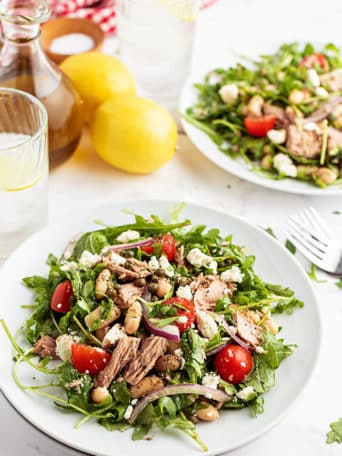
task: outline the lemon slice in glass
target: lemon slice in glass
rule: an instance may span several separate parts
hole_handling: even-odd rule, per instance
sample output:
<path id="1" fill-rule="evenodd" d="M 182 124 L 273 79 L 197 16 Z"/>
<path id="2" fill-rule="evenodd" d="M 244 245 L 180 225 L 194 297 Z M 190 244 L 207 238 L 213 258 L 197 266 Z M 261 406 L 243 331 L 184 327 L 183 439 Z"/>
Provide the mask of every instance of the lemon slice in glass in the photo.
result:
<path id="1" fill-rule="evenodd" d="M 14 192 L 28 189 L 34 186 L 41 178 L 47 168 L 47 164 L 44 159 L 42 161 L 41 154 L 29 142 L 28 144 L 21 146 L 20 152 L 10 147 L 7 149 L 0 149 L 0 191 Z"/>
<path id="2" fill-rule="evenodd" d="M 177 1 L 173 0 L 159 0 L 159 2 L 165 4 L 168 8 L 171 14 L 181 21 L 192 22 L 196 19 L 197 16 L 196 11 L 198 11 L 198 0 Z"/>

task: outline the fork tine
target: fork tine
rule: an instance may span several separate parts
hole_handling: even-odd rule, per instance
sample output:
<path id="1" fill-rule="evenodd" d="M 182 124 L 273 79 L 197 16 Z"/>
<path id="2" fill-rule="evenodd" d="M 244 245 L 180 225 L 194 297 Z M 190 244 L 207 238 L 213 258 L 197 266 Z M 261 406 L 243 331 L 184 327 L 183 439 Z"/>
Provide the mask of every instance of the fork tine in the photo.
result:
<path id="1" fill-rule="evenodd" d="M 313 237 L 311 233 L 306 230 L 306 228 L 301 225 L 296 219 L 292 218 L 291 217 L 289 221 L 288 219 L 288 225 L 299 237 L 301 240 L 302 238 L 306 241 L 312 246 L 312 251 L 313 249 L 317 250 L 317 253 L 324 254 L 327 246 L 319 241 L 317 238 Z"/>
<path id="2" fill-rule="evenodd" d="M 306 231 L 315 239 L 320 241 L 324 244 L 324 241 L 327 237 L 324 231 L 322 231 L 319 225 L 313 219 L 312 214 L 306 209 L 304 209 L 304 210 L 298 213 L 294 216 L 303 226 L 303 229 L 305 226 Z"/>
<path id="3" fill-rule="evenodd" d="M 313 263 L 319 266 L 322 264 L 322 261 L 316 256 L 311 253 L 311 251 L 301 244 L 297 237 L 293 236 L 290 232 L 285 232 L 285 233 L 287 237 L 296 247 L 303 255 Z"/>
<path id="4" fill-rule="evenodd" d="M 327 237 L 330 239 L 332 237 L 332 233 L 326 222 L 324 220 L 313 207 L 310 206 L 306 211 L 311 220 L 317 225 L 318 225 L 321 230 L 325 235 Z"/>
<path id="5" fill-rule="evenodd" d="M 324 253 L 311 244 L 304 235 L 303 231 L 300 230 L 296 227 L 289 224 L 288 226 L 288 230 L 290 234 L 295 237 L 298 241 L 314 255 L 319 259 L 323 259 Z"/>

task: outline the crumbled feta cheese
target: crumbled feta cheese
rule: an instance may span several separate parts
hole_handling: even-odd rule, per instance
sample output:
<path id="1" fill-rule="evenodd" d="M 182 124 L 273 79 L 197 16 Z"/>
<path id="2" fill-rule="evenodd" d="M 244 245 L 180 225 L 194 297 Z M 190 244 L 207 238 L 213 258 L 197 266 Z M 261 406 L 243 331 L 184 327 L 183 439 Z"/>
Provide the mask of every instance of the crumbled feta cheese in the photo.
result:
<path id="1" fill-rule="evenodd" d="M 121 325 L 117 323 L 107 332 L 102 342 L 104 346 L 109 345 L 114 345 L 119 339 L 123 338 L 126 334 L 123 327 Z"/>
<path id="2" fill-rule="evenodd" d="M 320 98 L 325 99 L 329 97 L 329 94 L 325 88 L 321 87 L 317 87 L 315 91 L 315 94 Z"/>
<path id="3" fill-rule="evenodd" d="M 73 269 L 77 269 L 78 268 L 78 264 L 77 263 L 73 261 L 69 262 L 67 261 L 63 261 L 61 264 L 60 269 L 63 271 L 69 271 Z"/>
<path id="4" fill-rule="evenodd" d="M 196 317 L 197 325 L 199 330 L 203 336 L 209 339 L 211 339 L 216 335 L 218 331 L 218 327 L 213 317 L 208 313 L 204 311 L 197 311 Z"/>
<path id="5" fill-rule="evenodd" d="M 64 334 L 59 336 L 56 340 L 56 353 L 57 355 L 62 361 L 69 362 L 71 361 L 71 347 L 74 343 L 78 343 L 81 339 L 77 336 L 74 336 L 66 334 Z"/>
<path id="6" fill-rule="evenodd" d="M 112 263 L 120 266 L 125 264 L 127 260 L 125 258 L 118 254 L 112 251 L 109 256 L 109 261 Z"/>
<path id="7" fill-rule="evenodd" d="M 237 393 L 236 394 L 237 397 L 242 400 L 247 400 L 247 401 L 251 399 L 255 396 L 255 391 L 253 387 L 251 386 L 247 386 Z"/>
<path id="8" fill-rule="evenodd" d="M 315 87 L 319 87 L 320 85 L 320 80 L 316 70 L 314 69 L 308 69 L 307 74 L 309 82 Z"/>
<path id="9" fill-rule="evenodd" d="M 273 144 L 281 144 L 285 143 L 286 139 L 286 130 L 284 129 L 275 130 L 277 129 L 272 129 L 267 132 L 267 136 Z"/>
<path id="10" fill-rule="evenodd" d="M 218 265 L 216 261 L 214 260 L 212 260 L 208 265 L 208 269 L 210 269 L 211 270 L 213 274 L 217 274 L 217 269 Z"/>
<path id="11" fill-rule="evenodd" d="M 176 292 L 176 296 L 180 298 L 183 298 L 191 301 L 193 298 L 190 286 L 188 285 L 184 285 L 186 286 L 179 286 Z"/>
<path id="12" fill-rule="evenodd" d="M 222 281 L 226 282 L 230 282 L 241 283 L 243 279 L 243 274 L 241 273 L 240 268 L 236 266 L 232 266 L 231 269 L 226 270 L 221 273 L 220 277 Z"/>
<path id="13" fill-rule="evenodd" d="M 260 346 L 256 346 L 255 349 L 256 353 L 260 354 L 264 354 L 267 352 L 263 349 L 264 348 Z"/>
<path id="14" fill-rule="evenodd" d="M 131 417 L 133 410 L 133 406 L 131 405 L 129 405 L 126 410 L 123 417 L 124 417 L 125 420 L 127 420 Z"/>
<path id="15" fill-rule="evenodd" d="M 212 257 L 209 256 L 205 254 L 198 248 L 193 248 L 195 249 L 190 250 L 188 254 L 187 255 L 187 261 L 191 264 L 197 268 L 199 268 L 206 265 L 212 261 Z"/>
<path id="16" fill-rule="evenodd" d="M 219 382 L 219 376 L 212 372 L 213 373 L 206 373 L 202 379 L 202 385 L 203 385 L 210 388 L 217 389 Z"/>
<path id="17" fill-rule="evenodd" d="M 274 168 L 278 170 L 279 174 L 280 174 L 291 177 L 296 177 L 297 175 L 297 169 L 288 155 L 281 153 L 279 153 L 274 156 L 273 160 L 273 164 Z"/>
<path id="18" fill-rule="evenodd" d="M 174 353 L 177 357 L 182 357 L 183 355 L 183 350 L 180 348 L 179 348 L 175 350 Z"/>
<path id="19" fill-rule="evenodd" d="M 177 322 L 184 324 L 187 323 L 188 319 L 187 316 L 183 315 L 182 315 L 177 318 Z"/>
<path id="20" fill-rule="evenodd" d="M 318 123 L 312 122 L 307 122 L 303 124 L 303 129 L 307 131 L 314 131 L 319 134 L 321 133 L 321 130 L 317 124 Z"/>
<path id="21" fill-rule="evenodd" d="M 131 401 L 131 405 L 135 406 L 134 405 L 138 402 L 138 399 L 132 399 Z"/>
<path id="22" fill-rule="evenodd" d="M 84 250 L 79 260 L 79 263 L 86 267 L 90 268 L 94 266 L 101 261 L 101 257 L 100 256 L 96 254 L 92 254 L 92 253 L 86 250 Z"/>
<path id="23" fill-rule="evenodd" d="M 140 238 L 140 234 L 138 231 L 132 230 L 128 230 L 123 232 L 117 237 L 117 241 L 121 243 L 128 243 L 132 241 L 136 240 Z"/>
<path id="24" fill-rule="evenodd" d="M 227 84 L 221 87 L 219 91 L 219 95 L 220 95 L 222 100 L 226 103 L 231 103 L 237 100 L 239 95 L 239 91 L 237 85 L 232 83 L 233 84 Z"/>
<path id="25" fill-rule="evenodd" d="M 169 277 L 173 277 L 174 275 L 174 270 L 172 266 L 169 262 L 166 256 L 161 256 L 159 260 L 160 267 L 163 269 L 165 274 Z"/>
<path id="26" fill-rule="evenodd" d="M 184 358 L 182 357 L 178 358 L 180 359 L 180 369 L 181 371 L 184 367 L 186 362 Z"/>
<path id="27" fill-rule="evenodd" d="M 148 264 L 149 269 L 153 272 L 159 268 L 160 266 L 159 262 L 156 256 L 152 256 L 149 261 Z"/>

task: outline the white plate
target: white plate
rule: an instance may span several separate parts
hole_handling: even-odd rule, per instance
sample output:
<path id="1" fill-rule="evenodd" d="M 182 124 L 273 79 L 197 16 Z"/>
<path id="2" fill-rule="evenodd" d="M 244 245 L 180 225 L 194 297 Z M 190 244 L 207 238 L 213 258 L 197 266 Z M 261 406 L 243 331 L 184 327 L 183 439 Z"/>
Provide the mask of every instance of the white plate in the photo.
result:
<path id="1" fill-rule="evenodd" d="M 288 343 L 297 343 L 299 347 L 292 356 L 285 361 L 277 372 L 277 386 L 265 395 L 265 412 L 256 419 L 251 417 L 249 409 L 223 412 L 217 422 L 197 426 L 200 436 L 209 447 L 208 455 L 215 455 L 240 446 L 256 438 L 276 424 L 298 397 L 312 374 L 320 348 L 321 326 L 318 305 L 311 285 L 304 271 L 289 252 L 270 236 L 261 230 L 236 217 L 203 207 L 189 204 L 181 214 L 194 222 L 220 228 L 226 234 L 233 233 L 235 242 L 247 246 L 256 256 L 256 270 L 266 281 L 283 284 L 294 289 L 298 297 L 307 304 L 292 317 L 281 317 L 277 319 L 283 328 L 282 335 Z M 73 426 L 79 417 L 72 414 L 64 414 L 54 408 L 50 400 L 22 391 L 13 382 L 11 371 L 13 366 L 11 347 L 2 330 L 0 330 L 0 362 L 1 368 L 0 387 L 7 398 L 18 411 L 35 426 L 50 436 L 76 449 L 100 456 L 122 455 L 127 456 L 136 456 L 137 452 L 141 455 L 159 456 L 169 447 L 178 456 L 191 456 L 201 452 L 190 439 L 177 432 L 153 432 L 154 438 L 150 441 L 132 442 L 129 432 L 109 432 L 94 422 L 89 422 L 76 431 Z M 13 333 L 30 312 L 19 307 L 32 301 L 31 294 L 20 282 L 22 277 L 35 274 L 47 274 L 48 268 L 44 263 L 49 252 L 60 255 L 65 245 L 75 233 L 96 228 L 91 220 L 100 219 L 115 225 L 128 222 L 132 218 L 120 209 L 128 209 L 147 216 L 153 213 L 167 219 L 168 209 L 176 203 L 161 201 L 124 201 L 110 206 L 91 209 L 85 214 L 76 214 L 60 224 L 43 229 L 22 244 L 6 263 L 0 273 L 0 289 L 1 317 L 5 319 Z M 24 383 L 33 384 L 39 382 L 39 375 L 23 366 L 21 377 Z"/>
<path id="2" fill-rule="evenodd" d="M 273 180 L 250 170 L 248 164 L 240 157 L 234 159 L 224 154 L 210 138 L 203 132 L 182 118 L 181 122 L 186 133 L 195 146 L 211 161 L 221 168 L 240 178 L 258 185 L 272 189 L 285 192 L 299 194 L 317 196 L 329 196 L 342 194 L 342 184 L 334 186 L 330 186 L 324 189 L 318 187 L 310 183 L 288 178 L 279 180 Z M 238 59 L 232 54 L 215 59 L 216 66 L 211 66 L 202 74 L 192 75 L 185 83 L 180 99 L 179 110 L 181 114 L 186 112 L 186 109 L 196 104 L 198 91 L 193 86 L 194 83 L 199 83 L 203 82 L 205 75 L 209 71 L 216 67 L 227 68 L 238 63 Z M 274 52 L 276 48 L 273 51 L 267 48 L 267 52 Z"/>

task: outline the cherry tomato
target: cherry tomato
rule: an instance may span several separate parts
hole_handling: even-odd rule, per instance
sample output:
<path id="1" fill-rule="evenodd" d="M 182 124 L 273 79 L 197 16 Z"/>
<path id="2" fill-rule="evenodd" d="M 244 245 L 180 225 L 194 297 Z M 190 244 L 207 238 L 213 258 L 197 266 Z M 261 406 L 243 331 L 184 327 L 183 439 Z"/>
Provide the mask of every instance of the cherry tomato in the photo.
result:
<path id="1" fill-rule="evenodd" d="M 257 137 L 262 137 L 266 136 L 267 132 L 274 127 L 277 118 L 273 115 L 268 116 L 258 117 L 246 117 L 244 120 L 244 124 L 246 128 L 249 135 Z"/>
<path id="2" fill-rule="evenodd" d="M 326 58 L 323 54 L 318 53 L 314 53 L 314 54 L 307 55 L 307 56 L 303 58 L 299 64 L 301 66 L 303 66 L 307 68 L 311 68 L 315 66 L 317 64 L 323 69 L 327 69 L 328 65 Z"/>
<path id="3" fill-rule="evenodd" d="M 181 321 L 175 321 L 175 323 L 179 329 L 181 333 L 190 328 L 194 324 L 195 320 L 195 310 L 194 303 L 188 299 L 182 298 L 174 297 L 166 300 L 164 304 L 172 306 L 176 305 L 177 311 L 177 316 L 181 317 Z"/>
<path id="4" fill-rule="evenodd" d="M 86 373 L 92 376 L 97 375 L 108 363 L 112 355 L 99 348 L 89 346 L 82 344 L 72 344 L 71 349 L 71 360 L 74 367 L 81 373 Z"/>
<path id="5" fill-rule="evenodd" d="M 73 296 L 73 291 L 71 282 L 69 280 L 65 280 L 57 285 L 52 295 L 50 305 L 53 310 L 60 313 L 68 313 L 71 309 L 71 299 Z"/>
<path id="6" fill-rule="evenodd" d="M 145 246 L 141 247 L 141 251 L 142 249 L 145 253 L 152 254 L 153 252 L 153 248 L 155 243 L 159 243 L 162 244 L 163 251 L 167 257 L 168 261 L 172 261 L 174 258 L 176 250 L 176 247 L 174 237 L 170 234 L 169 233 L 164 235 L 159 238 L 153 240 L 150 245 Z"/>
<path id="7" fill-rule="evenodd" d="M 221 378 L 229 383 L 236 384 L 245 380 L 245 379 L 251 371 L 253 366 L 253 358 L 248 350 L 238 345 L 229 344 L 216 354 L 214 361 L 214 368 Z"/>

